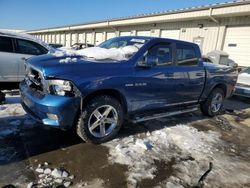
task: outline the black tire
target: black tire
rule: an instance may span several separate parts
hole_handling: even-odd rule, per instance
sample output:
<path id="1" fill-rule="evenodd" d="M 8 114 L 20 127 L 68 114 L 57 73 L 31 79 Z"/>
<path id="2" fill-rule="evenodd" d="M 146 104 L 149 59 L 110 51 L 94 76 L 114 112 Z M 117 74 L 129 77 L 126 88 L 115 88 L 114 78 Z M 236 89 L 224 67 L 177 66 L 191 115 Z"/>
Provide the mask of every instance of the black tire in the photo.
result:
<path id="1" fill-rule="evenodd" d="M 224 91 L 220 88 L 215 88 L 209 95 L 206 101 L 202 102 L 200 105 L 201 110 L 204 115 L 208 116 L 213 117 L 220 114 L 223 106 L 223 104 L 225 97 Z M 213 99 L 217 94 L 222 96 L 222 102 L 220 106 L 219 108 L 218 106 L 218 111 L 213 111 L 212 108 L 212 101 Z"/>
<path id="2" fill-rule="evenodd" d="M 106 142 L 114 138 L 118 133 L 122 125 L 123 121 L 123 112 L 122 107 L 118 100 L 112 96 L 108 96 L 104 95 L 105 96 L 100 96 L 96 97 L 89 102 L 84 108 L 83 112 L 80 116 L 76 126 L 76 130 L 79 137 L 83 139 L 86 142 L 90 142 L 96 144 L 98 144 Z M 93 117 L 93 112 L 99 108 L 100 108 L 107 105 L 113 107 L 115 110 L 117 117 L 117 121 L 116 125 L 113 129 L 109 134 L 102 137 L 97 137 L 93 135 L 90 130 L 89 125 L 90 118 L 94 117 L 95 115 Z M 100 128 L 100 133 L 102 128 L 98 127 L 97 127 L 96 129 Z M 104 127 L 107 127 L 106 123 Z"/>

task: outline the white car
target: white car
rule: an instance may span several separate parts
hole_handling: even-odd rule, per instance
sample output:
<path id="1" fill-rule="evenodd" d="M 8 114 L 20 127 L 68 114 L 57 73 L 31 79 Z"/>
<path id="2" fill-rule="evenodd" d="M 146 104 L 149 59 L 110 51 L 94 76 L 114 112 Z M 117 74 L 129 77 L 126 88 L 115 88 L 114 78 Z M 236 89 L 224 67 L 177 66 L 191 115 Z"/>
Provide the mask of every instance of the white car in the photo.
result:
<path id="1" fill-rule="evenodd" d="M 34 37 L 30 35 L 21 33 L 9 32 L 4 31 L 0 30 L 0 90 L 7 89 L 14 89 L 18 88 L 18 83 L 24 79 L 25 73 L 25 69 L 24 64 L 27 59 L 35 55 L 39 55 L 46 54 L 55 50 L 45 43 Z"/>
<path id="2" fill-rule="evenodd" d="M 12 89 L 17 89 L 19 86 L 19 82 L 24 79 L 25 75 L 25 68 L 24 64 L 27 59 L 35 55 L 40 55 L 55 51 L 55 49 L 38 39 L 30 35 L 22 33 L 10 32 L 11 31 L 0 30 L 0 105 L 5 99 L 5 94 L 1 92 L 1 90 Z"/>
<path id="3" fill-rule="evenodd" d="M 250 99 L 250 67 L 249 67 L 245 69 L 239 73 L 237 83 L 235 89 L 234 95 L 244 96 L 245 97 L 249 97 Z"/>

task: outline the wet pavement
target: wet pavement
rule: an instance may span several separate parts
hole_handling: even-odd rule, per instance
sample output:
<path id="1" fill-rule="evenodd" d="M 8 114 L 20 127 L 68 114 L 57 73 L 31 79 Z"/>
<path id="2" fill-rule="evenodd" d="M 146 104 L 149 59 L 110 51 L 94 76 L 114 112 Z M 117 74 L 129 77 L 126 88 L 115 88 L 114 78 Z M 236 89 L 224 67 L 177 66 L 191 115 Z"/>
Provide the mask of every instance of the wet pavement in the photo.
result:
<path id="1" fill-rule="evenodd" d="M 172 187 L 177 184 L 183 187 L 194 187 L 198 184 L 198 180 L 208 168 L 209 160 L 216 162 L 222 160 L 229 161 L 225 166 L 230 165 L 230 161 L 237 161 L 238 167 L 233 166 L 229 168 L 240 176 L 230 177 L 233 180 L 228 181 L 223 170 L 223 165 L 219 165 L 215 168 L 215 172 L 206 178 L 205 187 L 223 187 L 225 182 L 230 182 L 225 187 L 250 187 L 250 149 L 249 145 L 250 141 L 250 100 L 238 97 L 234 97 L 226 102 L 225 107 L 226 111 L 225 114 L 214 118 L 208 118 L 204 116 L 199 112 L 168 118 L 150 121 L 145 123 L 136 124 L 126 123 L 120 132 L 118 138 L 108 144 L 96 145 L 85 143 L 72 131 L 63 131 L 42 126 L 35 123 L 30 123 L 28 117 L 18 109 L 10 111 L 10 113 L 0 117 L 0 187 L 12 184 L 18 187 L 27 187 L 28 183 L 38 181 L 38 175 L 35 171 L 38 165 L 47 162 L 50 168 L 58 168 L 66 170 L 75 177 L 72 181 L 71 187 L 109 187 L 113 188 L 132 187 Z M 115 153 L 112 159 L 112 153 L 121 150 L 126 147 L 126 142 L 132 143 L 132 140 L 137 140 L 135 144 L 141 139 L 145 145 L 138 145 L 145 148 L 144 154 L 137 157 L 147 156 L 151 149 L 147 145 L 157 148 L 154 144 L 163 143 L 150 137 L 159 131 L 165 130 L 170 131 L 175 130 L 176 125 L 186 125 L 190 125 L 187 131 L 191 130 L 196 134 L 201 136 L 201 140 L 207 139 L 206 143 L 211 144 L 211 148 L 216 148 L 220 153 L 219 158 L 213 149 L 209 150 L 212 154 L 207 154 L 207 158 L 202 164 L 203 158 L 199 155 L 183 150 L 180 145 L 169 142 L 168 146 L 162 146 L 158 148 L 167 151 L 165 158 L 153 153 L 148 156 L 155 156 L 146 161 L 150 163 L 146 168 L 143 160 L 133 164 L 133 160 L 129 163 L 116 157 Z M 152 172 L 149 177 L 143 178 L 143 172 L 138 172 L 134 173 L 133 169 L 140 169 L 140 165 Z M 182 164 L 187 165 L 187 169 L 192 169 L 197 172 L 191 173 L 180 168 L 178 165 Z M 12 104 L 18 104 L 18 96 L 16 99 L 10 98 L 8 101 Z M 3 105 L 0 110 L 6 110 L 7 105 Z M 186 145 L 192 150 L 197 149 L 193 146 Z M 210 132 L 215 140 L 210 141 Z M 180 144 L 186 141 L 183 136 Z M 145 144 L 145 140 L 149 140 L 149 144 Z M 216 139 L 220 140 L 216 146 Z M 186 130 L 186 128 L 181 127 L 181 130 Z M 127 157 L 129 161 L 130 153 Z"/>

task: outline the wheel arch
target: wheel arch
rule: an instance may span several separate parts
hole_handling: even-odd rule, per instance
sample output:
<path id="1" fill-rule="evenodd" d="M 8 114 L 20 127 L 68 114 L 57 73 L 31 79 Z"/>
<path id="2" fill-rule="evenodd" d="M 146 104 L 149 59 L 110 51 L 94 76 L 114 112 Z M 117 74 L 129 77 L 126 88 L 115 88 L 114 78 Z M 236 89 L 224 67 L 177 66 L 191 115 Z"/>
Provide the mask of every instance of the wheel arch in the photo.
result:
<path id="1" fill-rule="evenodd" d="M 227 88 L 226 84 L 222 83 L 219 83 L 217 84 L 211 89 L 210 94 L 214 89 L 218 88 L 222 89 L 224 93 L 224 97 L 228 96 L 227 95 Z"/>
<path id="2" fill-rule="evenodd" d="M 82 107 L 86 106 L 89 101 L 98 96 L 101 96 L 106 95 L 111 96 L 115 98 L 119 101 L 122 106 L 124 114 L 127 114 L 128 110 L 127 103 L 127 101 L 125 97 L 122 93 L 117 90 L 113 89 L 103 89 L 95 91 L 91 93 L 90 93 L 85 97 L 84 98 L 82 102 Z"/>

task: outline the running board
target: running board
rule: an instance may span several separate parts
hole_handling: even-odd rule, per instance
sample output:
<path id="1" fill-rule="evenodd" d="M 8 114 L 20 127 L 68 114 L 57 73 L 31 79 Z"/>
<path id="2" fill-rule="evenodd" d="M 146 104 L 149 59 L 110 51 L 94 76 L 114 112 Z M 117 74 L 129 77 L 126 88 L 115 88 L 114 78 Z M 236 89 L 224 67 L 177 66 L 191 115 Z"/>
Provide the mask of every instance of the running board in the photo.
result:
<path id="1" fill-rule="evenodd" d="M 161 118 L 177 115 L 187 113 L 193 112 L 198 110 L 198 107 L 194 107 L 192 108 L 186 109 L 175 111 L 163 113 L 155 114 L 151 115 L 153 116 L 137 117 L 133 120 L 132 121 L 133 123 L 137 123 L 150 120 Z"/>

